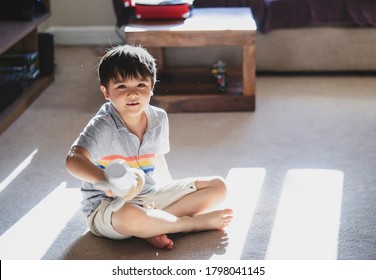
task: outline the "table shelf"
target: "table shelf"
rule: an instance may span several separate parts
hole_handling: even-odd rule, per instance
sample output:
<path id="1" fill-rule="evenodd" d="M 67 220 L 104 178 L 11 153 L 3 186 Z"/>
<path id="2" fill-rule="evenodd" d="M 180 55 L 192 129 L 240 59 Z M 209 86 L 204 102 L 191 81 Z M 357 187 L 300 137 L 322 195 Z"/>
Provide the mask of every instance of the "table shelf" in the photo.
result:
<path id="1" fill-rule="evenodd" d="M 254 96 L 246 96 L 242 95 L 242 82 L 241 73 L 236 69 L 226 71 L 227 77 L 227 88 L 224 92 L 219 88 L 215 80 L 210 74 L 210 69 L 203 67 L 194 67 L 187 68 L 181 67 L 163 71 L 157 79 L 161 80 L 157 82 L 151 102 L 151 104 L 161 107 L 170 112 L 204 112 L 227 111 L 253 111 L 255 104 Z"/>
<path id="2" fill-rule="evenodd" d="M 215 80 L 210 74 L 210 69 L 204 68 L 175 68 L 170 70 L 166 69 L 161 72 L 157 83 L 154 90 L 154 95 L 151 100 L 151 104 L 163 108 L 169 112 L 206 112 L 255 111 L 255 95 L 243 95 L 243 85 L 241 72 L 237 71 L 227 71 L 227 88 L 224 92 L 219 88 Z"/>

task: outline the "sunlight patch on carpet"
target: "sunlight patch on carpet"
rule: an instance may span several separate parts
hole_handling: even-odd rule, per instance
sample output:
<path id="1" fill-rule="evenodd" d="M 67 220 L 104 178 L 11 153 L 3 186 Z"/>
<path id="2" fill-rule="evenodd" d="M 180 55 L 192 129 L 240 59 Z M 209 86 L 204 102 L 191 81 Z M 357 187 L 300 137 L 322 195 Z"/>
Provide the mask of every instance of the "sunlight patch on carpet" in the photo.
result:
<path id="1" fill-rule="evenodd" d="M 228 236 L 228 245 L 225 254 L 221 255 L 213 255 L 211 259 L 240 259 L 246 239 L 252 220 L 266 174 L 266 170 L 263 168 L 231 168 L 226 178 L 228 189 L 228 194 L 226 200 L 221 205 L 222 208 L 231 208 L 234 212 L 233 222 L 225 229 Z"/>
<path id="2" fill-rule="evenodd" d="M 80 189 L 76 188 L 66 188 L 66 182 L 63 182 L 52 192 L 9 229 L 0 237 L 0 259 L 26 260 L 41 259 L 58 236 L 80 207 L 81 198 Z"/>
<path id="3" fill-rule="evenodd" d="M 317 169 L 292 169 L 287 172 L 279 204 L 277 211 L 266 257 L 266 259 L 302 259 L 306 260 L 323 259 L 328 260 L 337 258 L 338 242 L 344 176 L 343 172 L 335 170 Z"/>
<path id="4" fill-rule="evenodd" d="M 8 177 L 3 180 L 0 184 L 0 192 L 1 192 L 18 176 L 31 162 L 34 156 L 38 151 L 38 149 L 36 149 L 27 157 L 10 173 Z"/>

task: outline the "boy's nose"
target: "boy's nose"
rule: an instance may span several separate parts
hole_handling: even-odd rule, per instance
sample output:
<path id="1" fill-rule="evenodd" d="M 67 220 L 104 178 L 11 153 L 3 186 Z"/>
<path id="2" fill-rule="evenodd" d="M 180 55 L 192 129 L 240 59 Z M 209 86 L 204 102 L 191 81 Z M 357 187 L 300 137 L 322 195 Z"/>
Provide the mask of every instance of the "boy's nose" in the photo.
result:
<path id="1" fill-rule="evenodd" d="M 129 90 L 128 95 L 127 93 L 128 97 L 137 97 L 138 95 L 138 93 L 136 89 L 132 89 L 134 90 Z"/>

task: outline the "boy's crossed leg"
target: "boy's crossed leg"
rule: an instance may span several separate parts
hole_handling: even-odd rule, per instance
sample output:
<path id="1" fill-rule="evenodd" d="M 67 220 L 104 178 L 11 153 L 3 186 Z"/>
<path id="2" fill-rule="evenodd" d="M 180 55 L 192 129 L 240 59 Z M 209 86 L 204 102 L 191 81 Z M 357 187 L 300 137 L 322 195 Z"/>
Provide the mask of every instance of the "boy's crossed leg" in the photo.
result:
<path id="1" fill-rule="evenodd" d="M 145 239 L 150 244 L 154 247 L 159 248 L 172 249 L 173 245 L 173 241 L 166 236 L 170 233 L 189 232 L 212 230 L 222 230 L 232 221 L 232 209 L 227 209 L 219 210 L 203 213 L 215 204 L 221 201 L 226 196 L 226 187 L 224 181 L 218 178 L 203 180 L 195 182 L 197 191 L 187 195 L 178 201 L 162 210 L 154 209 L 145 209 L 139 206 L 131 204 L 126 204 L 118 212 L 114 212 L 112 216 L 112 224 L 115 230 L 120 233 L 125 235 L 129 235 Z"/>

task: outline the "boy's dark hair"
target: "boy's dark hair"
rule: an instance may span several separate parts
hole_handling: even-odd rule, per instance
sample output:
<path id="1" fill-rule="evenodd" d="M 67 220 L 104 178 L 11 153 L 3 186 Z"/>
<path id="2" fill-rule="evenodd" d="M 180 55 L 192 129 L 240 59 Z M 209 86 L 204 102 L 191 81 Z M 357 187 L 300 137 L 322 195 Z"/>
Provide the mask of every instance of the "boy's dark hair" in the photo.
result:
<path id="1" fill-rule="evenodd" d="M 139 77 L 146 78 L 150 77 L 154 86 L 156 82 L 156 65 L 155 60 L 151 54 L 147 50 L 140 46 L 124 45 L 119 45 L 108 50 L 104 56 L 101 59 L 98 66 L 98 73 L 100 85 L 107 87 L 111 80 L 116 80 L 119 76 L 123 78 L 137 78 Z"/>

